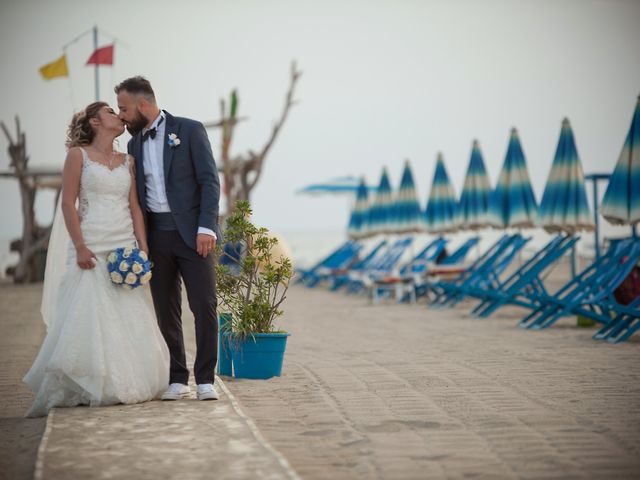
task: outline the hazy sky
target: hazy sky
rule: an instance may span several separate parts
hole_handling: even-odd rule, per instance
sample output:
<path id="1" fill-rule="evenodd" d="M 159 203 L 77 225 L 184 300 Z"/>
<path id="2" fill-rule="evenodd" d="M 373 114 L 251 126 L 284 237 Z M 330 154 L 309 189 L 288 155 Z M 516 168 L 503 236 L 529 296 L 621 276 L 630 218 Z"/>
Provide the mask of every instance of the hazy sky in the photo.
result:
<path id="1" fill-rule="evenodd" d="M 423 207 L 427 196 L 437 152 L 441 149 L 458 195 L 474 138 L 479 139 L 493 184 L 505 155 L 510 127 L 518 127 L 536 195 L 540 199 L 551 164 L 564 115 L 570 118 L 585 171 L 612 171 L 622 146 L 640 87 L 640 1 L 286 1 L 66 1 L 0 0 L 0 117 L 14 133 L 13 116 L 19 114 L 24 128 L 32 166 L 61 166 L 65 155 L 64 144 L 66 127 L 73 112 L 93 100 L 93 69 L 83 66 L 94 47 L 89 36 L 68 47 L 70 79 L 42 80 L 37 69 L 62 54 L 62 46 L 95 24 L 118 38 L 113 68 L 103 68 L 101 98 L 115 104 L 113 85 L 130 75 L 143 74 L 151 80 L 161 106 L 174 114 L 206 121 L 218 119 L 218 100 L 236 86 L 239 90 L 241 114 L 251 118 L 237 129 L 234 152 L 261 148 L 281 108 L 288 81 L 290 60 L 296 59 L 303 74 L 296 97 L 299 101 L 267 161 L 265 173 L 253 196 L 256 222 L 277 229 L 339 228 L 348 222 L 348 201 L 343 198 L 295 196 L 294 191 L 306 184 L 348 174 L 364 174 L 369 182 L 377 184 L 382 166 L 388 165 L 393 187 L 398 185 L 404 158 L 411 159 Z M 18 236 L 21 230 L 17 181 L 0 179 L 0 236 Z M 43 222 L 51 215 L 52 198 L 43 194 L 36 213 Z M 0 139 L 0 170 L 9 167 L 4 135 Z M 219 132 L 209 132 L 216 156 L 219 151 Z M 100 37 L 100 44 L 110 43 L 110 38 Z"/>

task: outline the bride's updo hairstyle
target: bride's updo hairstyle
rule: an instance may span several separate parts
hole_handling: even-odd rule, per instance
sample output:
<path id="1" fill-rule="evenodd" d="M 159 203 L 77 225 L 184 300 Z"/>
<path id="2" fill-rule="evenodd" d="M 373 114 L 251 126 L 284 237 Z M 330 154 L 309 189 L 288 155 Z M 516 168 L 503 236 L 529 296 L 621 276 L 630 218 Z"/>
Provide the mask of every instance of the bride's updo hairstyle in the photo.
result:
<path id="1" fill-rule="evenodd" d="M 98 101 L 90 104 L 83 110 L 74 114 L 73 116 L 67 132 L 67 139 L 65 144 L 68 149 L 78 146 L 85 146 L 90 144 L 95 136 L 95 132 L 90 123 L 90 118 L 96 118 L 101 108 L 108 105 L 107 103 Z"/>

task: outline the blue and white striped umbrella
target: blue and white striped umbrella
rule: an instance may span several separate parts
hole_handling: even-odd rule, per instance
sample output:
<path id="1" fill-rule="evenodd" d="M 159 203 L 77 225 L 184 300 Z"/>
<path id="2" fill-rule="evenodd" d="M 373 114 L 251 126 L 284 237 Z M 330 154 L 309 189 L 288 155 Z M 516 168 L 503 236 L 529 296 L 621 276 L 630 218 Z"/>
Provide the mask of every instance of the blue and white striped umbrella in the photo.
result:
<path id="1" fill-rule="evenodd" d="M 565 118 L 562 123 L 561 132 L 554 159 L 539 208 L 539 224 L 550 233 L 563 232 L 573 235 L 579 230 L 591 230 L 595 227 L 587 199 L 583 169 L 576 148 L 573 132 L 568 119 Z"/>
<path id="2" fill-rule="evenodd" d="M 362 177 L 357 192 L 355 205 L 350 217 L 348 228 L 348 235 L 350 238 L 357 239 L 363 237 L 365 234 L 365 230 L 368 219 L 369 201 L 368 188 L 363 178 Z"/>
<path id="3" fill-rule="evenodd" d="M 457 198 L 448 176 L 441 153 L 438 153 L 432 184 L 424 216 L 425 220 L 426 230 L 431 233 L 440 233 L 451 232 L 457 230 L 460 224 L 460 219 Z"/>
<path id="4" fill-rule="evenodd" d="M 487 226 L 487 214 L 491 192 L 491 187 L 478 141 L 474 139 L 470 159 L 459 204 L 461 220 L 461 228 L 466 229 L 475 229 L 482 228 Z"/>
<path id="5" fill-rule="evenodd" d="M 392 192 L 386 167 L 384 167 L 382 174 L 374 199 L 368 213 L 368 218 L 365 229 L 365 235 L 373 235 L 390 232 L 390 222 L 392 211 L 392 202 L 393 204 Z"/>
<path id="6" fill-rule="evenodd" d="M 424 225 L 422 213 L 415 186 L 412 170 L 408 159 L 404 165 L 400 186 L 395 198 L 392 209 L 392 217 L 390 222 L 394 233 L 401 233 L 418 232 L 424 229 Z"/>
<path id="7" fill-rule="evenodd" d="M 608 187 L 603 198 L 601 210 L 604 217 L 612 224 L 627 224 L 634 225 L 640 222 L 640 96 L 636 105 L 631 125 L 623 148 L 613 173 L 609 180 Z"/>
<path id="8" fill-rule="evenodd" d="M 512 128 L 507 153 L 495 188 L 491 195 L 488 213 L 488 224 L 498 228 L 505 228 L 509 227 L 522 228 L 532 227 L 536 224 L 537 207 L 535 198 L 529 177 L 524 156 L 516 129 Z"/>
<path id="9" fill-rule="evenodd" d="M 305 187 L 295 192 L 298 194 L 319 195 L 328 194 L 340 194 L 355 195 L 359 188 L 360 183 L 358 178 L 350 176 L 340 177 L 332 179 L 322 183 L 312 184 Z"/>

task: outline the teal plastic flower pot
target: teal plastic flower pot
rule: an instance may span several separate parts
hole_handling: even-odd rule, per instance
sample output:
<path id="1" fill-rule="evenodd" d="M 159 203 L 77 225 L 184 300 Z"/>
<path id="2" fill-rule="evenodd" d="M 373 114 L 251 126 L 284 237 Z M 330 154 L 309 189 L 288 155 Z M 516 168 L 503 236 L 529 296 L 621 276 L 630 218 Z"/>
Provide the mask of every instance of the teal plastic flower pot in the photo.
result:
<path id="1" fill-rule="evenodd" d="M 234 375 L 236 378 L 259 379 L 267 379 L 272 377 L 281 375 L 283 361 L 286 344 L 289 333 L 258 333 L 249 336 L 240 342 L 236 339 L 230 338 L 230 343 Z M 228 332 L 225 336 L 229 336 Z"/>

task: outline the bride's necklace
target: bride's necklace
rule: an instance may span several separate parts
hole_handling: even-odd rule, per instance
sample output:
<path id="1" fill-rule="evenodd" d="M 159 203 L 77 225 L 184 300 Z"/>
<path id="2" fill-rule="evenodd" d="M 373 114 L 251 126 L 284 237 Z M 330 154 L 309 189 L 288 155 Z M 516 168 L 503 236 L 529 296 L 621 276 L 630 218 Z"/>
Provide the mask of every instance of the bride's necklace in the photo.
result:
<path id="1" fill-rule="evenodd" d="M 113 161 L 115 157 L 115 151 L 112 149 L 110 153 L 107 153 L 102 151 L 95 146 L 93 148 L 100 153 L 107 159 L 106 163 L 109 169 L 113 169 L 112 168 Z"/>

